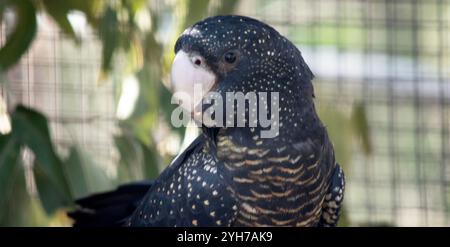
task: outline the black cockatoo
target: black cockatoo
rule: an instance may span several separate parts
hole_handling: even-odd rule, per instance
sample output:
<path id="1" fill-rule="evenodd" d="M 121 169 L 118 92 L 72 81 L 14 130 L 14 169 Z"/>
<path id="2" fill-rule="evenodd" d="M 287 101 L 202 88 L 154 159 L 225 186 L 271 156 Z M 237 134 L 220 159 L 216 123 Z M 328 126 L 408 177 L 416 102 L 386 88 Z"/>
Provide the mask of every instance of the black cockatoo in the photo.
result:
<path id="1" fill-rule="evenodd" d="M 112 225 L 135 226 L 336 226 L 342 205 L 344 188 L 344 177 L 342 169 L 336 162 L 333 148 L 325 128 L 315 111 L 312 81 L 313 75 L 296 46 L 271 27 L 257 20 L 241 16 L 215 16 L 201 21 L 184 31 L 175 44 L 176 55 L 172 69 L 172 81 L 174 89 L 192 95 L 194 83 L 200 83 L 202 90 L 223 95 L 227 93 L 277 92 L 278 111 L 277 132 L 269 138 L 262 138 L 261 133 L 268 130 L 260 125 L 250 127 L 249 122 L 243 127 L 233 127 L 203 124 L 201 135 L 163 171 L 155 181 L 125 185 L 114 191 L 92 196 L 76 201 L 80 208 L 69 214 L 75 221 L 74 226 L 95 226 Z M 204 111 L 204 107 L 198 108 L 194 99 L 191 112 L 192 116 Z M 245 109 L 247 116 L 252 109 L 249 103 Z"/>

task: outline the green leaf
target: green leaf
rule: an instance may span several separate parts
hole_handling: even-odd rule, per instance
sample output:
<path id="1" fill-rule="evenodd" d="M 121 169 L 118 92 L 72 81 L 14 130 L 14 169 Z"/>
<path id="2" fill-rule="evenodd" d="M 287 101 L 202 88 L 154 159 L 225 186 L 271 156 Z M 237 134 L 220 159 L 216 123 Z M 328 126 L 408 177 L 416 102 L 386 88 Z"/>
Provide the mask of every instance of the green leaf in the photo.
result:
<path id="1" fill-rule="evenodd" d="M 34 168 L 36 179 L 37 188 L 44 208 L 48 214 L 52 213 L 58 207 L 67 205 L 73 197 L 65 177 L 61 161 L 54 149 L 50 136 L 47 120 L 44 115 L 34 110 L 22 106 L 18 106 L 11 116 L 12 122 L 12 134 L 21 144 L 26 146 L 32 150 L 35 156 L 35 164 Z"/>
<path id="2" fill-rule="evenodd" d="M 78 43 L 81 41 L 76 35 L 71 24 L 68 19 L 68 15 L 70 11 L 76 10 L 81 11 L 85 15 L 87 20 L 92 26 L 96 27 L 98 21 L 97 14 L 101 9 L 104 5 L 105 1 L 101 0 L 90 1 L 82 0 L 67 0 L 63 1 L 59 0 L 41 0 L 42 4 L 45 8 L 47 13 L 52 17 L 61 29 Z"/>
<path id="3" fill-rule="evenodd" d="M 146 1 L 147 0 L 122 0 L 122 5 L 126 6 L 129 10 L 131 15 L 134 15 L 136 12 L 144 7 L 145 7 Z"/>
<path id="4" fill-rule="evenodd" d="M 175 43 L 179 36 L 187 27 L 204 18 L 207 17 L 208 12 L 209 0 L 178 0 L 175 5 L 174 13 L 177 18 L 175 32 L 172 33 L 173 35 L 170 41 L 165 47 L 165 52 L 163 58 L 163 62 L 162 67 L 164 73 L 168 73 L 174 57 L 173 50 Z"/>
<path id="5" fill-rule="evenodd" d="M 13 166 L 13 170 L 8 175 L 8 190 L 6 190 L 6 194 L 1 194 L 1 199 L 3 202 L 0 206 L 0 226 L 22 226 L 26 225 L 29 220 L 28 215 L 25 213 L 27 208 L 30 201 L 30 197 L 27 191 L 26 187 L 24 170 L 23 165 L 18 159 L 17 164 Z"/>
<path id="6" fill-rule="evenodd" d="M 210 0 L 185 0 L 187 1 L 182 1 L 186 5 L 182 6 L 180 2 L 181 8 L 185 8 L 184 11 L 186 11 L 184 17 L 183 22 L 182 20 L 181 25 L 185 28 L 192 25 L 198 21 L 199 21 L 207 16 L 207 13 Z"/>
<path id="7" fill-rule="evenodd" d="M 95 27 L 97 27 L 98 23 L 98 16 L 100 12 L 104 10 L 106 5 L 111 1 L 107 0 L 81 0 L 83 1 L 77 0 L 67 0 L 63 2 L 67 2 L 70 5 L 72 9 L 80 11 L 84 13 L 89 23 Z"/>
<path id="8" fill-rule="evenodd" d="M 115 143 L 120 155 L 119 177 L 121 181 L 129 181 L 134 180 L 143 179 L 143 169 L 142 165 L 144 160 L 141 148 L 139 144 L 134 137 L 126 133 L 121 134 L 114 137 Z"/>
<path id="9" fill-rule="evenodd" d="M 110 7 L 108 7 L 105 12 L 100 22 L 99 30 L 101 41 L 103 46 L 102 53 L 102 72 L 108 72 L 111 68 L 111 64 L 114 52 L 119 44 L 120 33 L 119 32 L 119 23 L 117 17 L 117 13 Z"/>
<path id="10" fill-rule="evenodd" d="M 58 184 L 52 176 L 47 172 L 43 168 L 42 164 L 35 160 L 34 167 L 34 176 L 40 201 L 44 209 L 47 214 L 53 214 L 57 209 L 61 207 L 65 207 L 71 205 L 72 201 L 70 194 L 66 193 L 62 187 L 58 186 Z"/>
<path id="11" fill-rule="evenodd" d="M 6 1 L 4 2 L 0 2 L 0 25 L 2 24 L 3 18 L 4 10 L 6 6 Z"/>
<path id="12" fill-rule="evenodd" d="M 362 145 L 363 150 L 366 155 L 370 155 L 373 151 L 369 125 L 367 116 L 366 111 L 365 105 L 361 103 L 356 103 L 353 107 L 352 119 L 353 121 L 354 128 L 356 135 L 360 138 Z"/>
<path id="13" fill-rule="evenodd" d="M 127 50 L 128 50 L 128 67 L 127 65 L 129 71 L 132 72 L 142 69 L 142 67 L 144 63 L 143 50 L 141 44 L 141 43 L 135 35 L 131 36 L 133 37 L 128 37 L 128 39 L 126 42 L 129 46 Z"/>
<path id="14" fill-rule="evenodd" d="M 329 106 L 325 106 L 318 104 L 318 111 L 321 119 L 326 127 L 330 139 L 333 144 L 335 152 L 336 159 L 344 168 L 349 166 L 352 160 L 352 151 L 353 135 L 350 117 L 343 112 L 337 111 L 335 107 Z"/>
<path id="15" fill-rule="evenodd" d="M 68 14 L 72 7 L 70 4 L 70 1 L 50 0 L 42 0 L 43 5 L 46 9 L 46 11 L 54 20 L 62 30 L 78 43 L 80 42 L 79 38 L 76 35 L 71 24 L 68 19 Z"/>
<path id="16" fill-rule="evenodd" d="M 147 179 L 151 179 L 156 178 L 159 174 L 158 163 L 158 154 L 154 151 L 155 147 L 152 145 L 149 147 L 141 141 L 130 133 L 123 129 L 122 135 L 115 136 L 114 140 L 120 154 L 120 160 L 119 175 L 122 181 L 136 180 Z"/>
<path id="17" fill-rule="evenodd" d="M 160 110 L 166 122 L 170 124 L 167 125 L 180 136 L 184 136 L 186 129 L 187 128 L 183 127 L 176 128 L 171 124 L 171 117 L 173 110 L 179 105 L 174 104 L 173 105 L 171 101 L 172 97 L 172 93 L 163 85 L 160 86 L 160 90 L 159 97 L 160 103 L 159 103 L 161 110 Z"/>
<path id="18" fill-rule="evenodd" d="M 82 155 L 78 149 L 74 147 L 71 147 L 69 156 L 65 163 L 64 167 L 71 190 L 75 198 L 79 198 L 85 195 L 89 192 L 87 179 L 84 171 L 83 166 L 84 161 Z"/>
<path id="19" fill-rule="evenodd" d="M 16 172 L 18 164 L 17 160 L 19 156 L 20 152 L 20 145 L 14 140 L 10 134 L 6 135 L 0 135 L 0 196 L 0 210 L 5 207 L 5 203 L 7 202 L 14 183 L 14 173 Z"/>
<path id="20" fill-rule="evenodd" d="M 12 8 L 16 15 L 16 21 L 15 28 L 7 39 L 6 43 L 0 50 L 0 70 L 4 70 L 18 62 L 22 55 L 26 52 L 33 40 L 37 29 L 36 12 L 35 8 L 33 4 L 30 0 L 7 0 L 1 4 L 4 6 L 0 10 L 7 6 Z"/>
<path id="21" fill-rule="evenodd" d="M 212 11 L 213 13 L 213 15 L 223 15 L 232 14 L 234 11 L 238 2 L 238 0 L 232 0 L 222 1 L 218 0 L 220 1 L 215 1 L 210 3 L 215 3 L 215 5 Z"/>
<path id="22" fill-rule="evenodd" d="M 152 145 L 153 146 L 147 147 L 144 143 L 140 142 L 140 145 L 142 149 L 144 156 L 144 170 L 145 178 L 150 179 L 155 179 L 157 178 L 159 174 L 158 163 L 158 155 L 156 151 L 156 147 Z"/>
<path id="23" fill-rule="evenodd" d="M 55 152 L 51 140 L 46 117 L 40 113 L 32 109 L 19 105 L 13 113 L 12 116 L 12 123 L 13 135 L 23 144 L 29 147 L 34 153 L 38 162 L 41 163 L 42 170 L 58 181 L 62 181 L 64 180 L 61 167 L 61 162 Z"/>
<path id="24" fill-rule="evenodd" d="M 93 192 L 103 191 L 111 188 L 114 186 L 113 182 L 110 177 L 107 176 L 106 170 L 94 161 L 88 152 L 84 152 L 82 149 L 76 146 L 72 146 L 70 152 L 70 154 L 65 167 L 67 176 L 72 190 L 76 194 L 75 198 L 86 195 Z"/>

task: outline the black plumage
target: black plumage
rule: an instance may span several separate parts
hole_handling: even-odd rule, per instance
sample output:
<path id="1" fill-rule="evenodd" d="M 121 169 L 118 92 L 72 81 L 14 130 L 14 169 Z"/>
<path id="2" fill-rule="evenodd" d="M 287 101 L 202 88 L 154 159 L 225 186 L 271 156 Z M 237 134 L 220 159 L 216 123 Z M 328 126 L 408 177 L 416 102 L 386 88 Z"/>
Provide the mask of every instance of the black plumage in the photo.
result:
<path id="1" fill-rule="evenodd" d="M 261 132 L 267 129 L 262 127 L 202 127 L 202 133 L 151 185 L 141 199 L 128 199 L 114 201 L 113 197 L 123 195 L 112 193 L 98 197 L 94 196 L 78 203 L 83 209 L 72 214 L 76 222 L 95 222 L 95 214 L 111 214 L 111 220 L 130 226 L 335 226 L 338 220 L 344 191 L 344 178 L 342 170 L 335 160 L 333 148 L 325 128 L 316 114 L 313 99 L 312 73 L 304 61 L 299 50 L 289 41 L 268 25 L 251 18 L 239 16 L 215 16 L 201 21 L 186 30 L 180 37 L 175 46 L 176 53 L 182 50 L 187 53 L 200 54 L 217 79 L 212 90 L 224 95 L 228 92 L 279 92 L 279 119 L 276 123 L 280 128 L 275 138 L 261 138 Z M 119 205 L 115 216 L 111 206 L 108 202 Z M 91 212 L 87 218 L 83 212 Z M 97 199 L 103 203 L 96 203 Z M 247 106 L 246 111 L 252 108 Z"/>

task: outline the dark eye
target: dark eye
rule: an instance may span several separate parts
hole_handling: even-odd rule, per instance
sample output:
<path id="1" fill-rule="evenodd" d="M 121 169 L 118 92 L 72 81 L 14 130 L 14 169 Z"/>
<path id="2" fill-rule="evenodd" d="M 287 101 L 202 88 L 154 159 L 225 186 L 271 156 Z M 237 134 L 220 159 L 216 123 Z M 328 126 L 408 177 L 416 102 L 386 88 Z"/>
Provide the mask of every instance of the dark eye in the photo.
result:
<path id="1" fill-rule="evenodd" d="M 201 66 L 203 62 L 201 57 L 197 55 L 195 55 L 191 57 L 191 61 L 194 65 L 199 66 Z"/>
<path id="2" fill-rule="evenodd" d="M 226 62 L 231 64 L 235 62 L 236 60 L 236 54 L 233 52 L 227 52 L 224 56 L 224 58 Z"/>

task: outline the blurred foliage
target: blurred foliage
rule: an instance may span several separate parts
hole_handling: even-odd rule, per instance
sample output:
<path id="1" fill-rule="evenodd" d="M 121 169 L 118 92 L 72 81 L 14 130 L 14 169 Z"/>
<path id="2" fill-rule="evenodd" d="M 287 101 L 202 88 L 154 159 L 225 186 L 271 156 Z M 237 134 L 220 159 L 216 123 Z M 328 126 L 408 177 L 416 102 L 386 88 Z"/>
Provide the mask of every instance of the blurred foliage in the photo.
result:
<path id="1" fill-rule="evenodd" d="M 171 94 L 163 82 L 167 77 L 168 66 L 173 55 L 173 45 L 179 33 L 194 22 L 209 15 L 231 13 L 238 1 L 191 0 L 187 1 L 178 0 L 167 4 L 161 11 L 155 1 L 136 0 L 92 1 L 66 0 L 8 0 L 0 2 L 0 25 L 7 10 L 13 13 L 15 20 L 12 30 L 8 32 L 5 44 L 0 49 L 0 73 L 4 72 L 19 61 L 30 47 L 37 31 L 37 14 L 45 13 L 52 18 L 59 28 L 77 45 L 84 41 L 75 31 L 69 19 L 69 14 L 75 11 L 83 14 L 88 24 L 97 35 L 102 45 L 102 57 L 98 83 L 102 83 L 114 73 L 113 82 L 120 87 L 125 77 L 132 76 L 139 82 L 139 94 L 133 113 L 125 119 L 119 121 L 120 132 L 114 138 L 119 157 L 117 178 L 110 178 L 83 148 L 74 144 L 68 148 L 66 156 L 57 152 L 49 130 L 49 122 L 46 116 L 34 109 L 19 105 L 13 110 L 7 113 L 11 120 L 11 132 L 0 135 L 0 216 L 0 226 L 66 225 L 70 223 L 64 212 L 68 208 L 73 207 L 73 200 L 94 192 L 109 189 L 123 182 L 141 179 L 155 178 L 159 173 L 159 164 L 167 164 L 171 157 L 163 157 L 158 153 L 153 136 L 159 124 L 170 119 L 170 113 L 173 106 L 170 102 Z M 168 15 L 171 16 L 169 29 L 168 40 L 159 38 L 161 24 Z M 183 130 L 173 129 L 179 135 L 183 135 Z M 116 58 L 121 58 L 119 66 Z"/>
<path id="2" fill-rule="evenodd" d="M 336 111 L 336 107 L 332 106 L 319 104 L 317 109 L 321 119 L 326 127 L 333 144 L 337 161 L 344 170 L 346 178 L 350 174 L 349 170 L 352 162 L 354 146 L 360 146 L 364 155 L 370 155 L 372 152 L 372 143 L 368 121 L 364 104 L 360 102 L 355 102 L 350 113 L 346 113 L 345 111 Z M 339 226 L 350 226 L 350 221 L 346 212 L 347 208 L 344 202 L 344 208 L 339 222 Z"/>
<path id="3" fill-rule="evenodd" d="M 63 169 L 62 161 L 55 151 L 53 145 L 50 135 L 47 120 L 43 115 L 36 111 L 26 108 L 22 106 L 18 106 L 15 111 L 11 114 L 12 124 L 12 140 L 20 145 L 18 150 L 13 150 L 19 154 L 21 147 L 27 147 L 32 151 L 35 157 L 34 161 L 33 170 L 37 188 L 43 207 L 47 213 L 53 213 L 59 206 L 69 204 L 73 197 L 66 179 Z"/>
<path id="4" fill-rule="evenodd" d="M 36 8 L 30 0 L 5 0 L 0 3 L 0 17 L 3 17 L 3 12 L 7 7 L 11 7 L 16 14 L 16 23 L 14 29 L 9 36 L 7 41 L 0 51 L 0 70 L 3 70 L 16 63 L 27 50 L 31 43 L 35 35 L 37 27 L 36 14 Z"/>
<path id="5" fill-rule="evenodd" d="M 232 13 L 238 1 L 200 0 L 175 0 L 163 7 L 151 4 L 156 1 L 134 0 L 95 1 L 81 0 L 0 0 L 0 25 L 4 13 L 8 10 L 13 12 L 16 20 L 14 27 L 6 38 L 6 42 L 0 49 L 0 73 L 17 63 L 30 47 L 37 31 L 37 14 L 44 13 L 51 17 L 61 30 L 77 45 L 84 41 L 77 35 L 67 15 L 75 11 L 82 13 L 102 44 L 102 57 L 98 83 L 102 83 L 113 74 L 120 75 L 112 80 L 120 89 L 125 77 L 132 76 L 139 82 L 139 94 L 133 113 L 125 119 L 119 121 L 120 132 L 113 138 L 119 155 L 118 169 L 116 178 L 109 177 L 83 147 L 72 144 L 65 155 L 56 151 L 49 129 L 49 122 L 46 116 L 34 109 L 22 106 L 18 106 L 8 113 L 11 119 L 11 133 L 0 134 L 0 209 L 0 226 L 66 225 L 71 224 L 64 213 L 67 208 L 73 207 L 73 200 L 93 192 L 109 189 L 126 181 L 153 178 L 159 174 L 159 164 L 167 164 L 172 157 L 165 157 L 158 153 L 154 137 L 161 122 L 169 123 L 170 114 L 175 106 L 170 103 L 171 94 L 167 87 L 167 76 L 173 56 L 173 46 L 177 37 L 187 26 L 209 15 Z M 346 168 L 351 161 L 351 149 L 354 140 L 359 140 L 365 153 L 370 154 L 372 148 L 364 105 L 356 103 L 353 113 L 349 115 L 331 108 L 319 107 L 319 112 L 328 129 L 335 146 L 337 159 Z M 185 129 L 170 129 L 181 137 Z M 170 16 L 170 27 L 165 26 L 163 31 L 162 23 L 167 21 L 167 16 Z M 344 215 L 343 225 L 347 225 L 348 221 Z M 139 19 L 144 19 L 146 25 L 142 25 Z M 120 57 L 120 67 L 117 64 Z M 31 155 L 30 159 L 23 158 Z M 33 161 L 28 165 L 27 160 Z"/>

